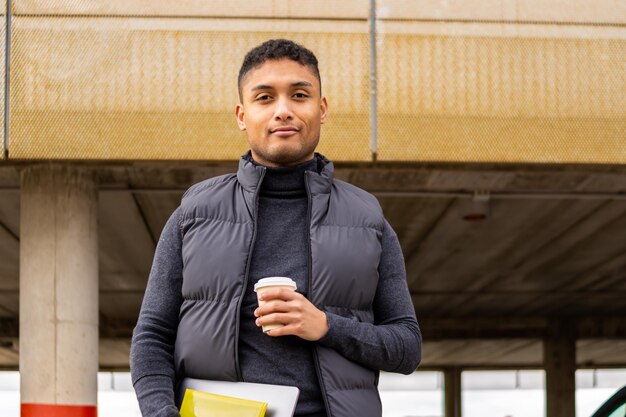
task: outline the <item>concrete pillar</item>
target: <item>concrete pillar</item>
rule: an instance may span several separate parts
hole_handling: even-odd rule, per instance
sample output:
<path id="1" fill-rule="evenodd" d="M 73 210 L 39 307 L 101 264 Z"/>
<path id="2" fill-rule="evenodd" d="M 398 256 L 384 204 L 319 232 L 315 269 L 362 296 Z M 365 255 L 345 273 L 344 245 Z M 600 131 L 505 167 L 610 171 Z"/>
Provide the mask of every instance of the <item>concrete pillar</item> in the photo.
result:
<path id="1" fill-rule="evenodd" d="M 20 320 L 19 361 L 21 377 L 21 417 L 97 417 L 98 326 L 98 249 L 97 226 L 97 187 L 88 172 L 77 167 L 53 165 L 38 165 L 23 169 L 21 181 L 20 244 Z"/>
<path id="2" fill-rule="evenodd" d="M 546 397 L 547 417 L 570 417 L 575 415 L 575 381 L 576 359 L 576 344 L 574 331 L 572 326 L 567 323 L 554 323 L 551 327 L 551 336 L 545 339 L 543 344 L 544 350 L 544 365 L 546 373 Z"/>
<path id="3" fill-rule="evenodd" d="M 444 370 L 444 403 L 445 407 L 444 412 L 444 417 L 461 417 L 462 413 L 461 384 L 461 368 L 449 368 Z"/>

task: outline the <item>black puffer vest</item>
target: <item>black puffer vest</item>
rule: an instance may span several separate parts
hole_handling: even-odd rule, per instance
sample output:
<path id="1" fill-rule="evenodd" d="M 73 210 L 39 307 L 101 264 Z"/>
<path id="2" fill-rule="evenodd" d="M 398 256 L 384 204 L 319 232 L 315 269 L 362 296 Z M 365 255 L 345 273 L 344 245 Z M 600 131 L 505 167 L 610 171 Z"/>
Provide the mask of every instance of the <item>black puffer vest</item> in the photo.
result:
<path id="1" fill-rule="evenodd" d="M 194 185 L 183 196 L 181 211 L 183 270 L 182 303 L 175 347 L 175 365 L 178 379 L 185 377 L 233 381 L 241 380 L 238 358 L 238 339 L 240 306 L 248 277 L 252 249 L 255 241 L 258 193 L 266 169 L 241 158 L 238 173 L 213 178 Z M 382 211 L 376 199 L 365 191 L 339 180 L 333 179 L 333 164 L 322 157 L 325 164 L 320 173 L 306 171 L 305 179 L 309 205 L 308 216 L 310 247 L 308 299 L 320 309 L 361 322 L 374 323 L 372 305 L 378 282 L 378 266 L 381 254 L 381 239 L 384 223 Z M 317 344 L 314 350 L 316 366 L 329 417 L 381 416 L 381 405 L 377 390 L 378 372 L 350 361 L 334 350 Z"/>

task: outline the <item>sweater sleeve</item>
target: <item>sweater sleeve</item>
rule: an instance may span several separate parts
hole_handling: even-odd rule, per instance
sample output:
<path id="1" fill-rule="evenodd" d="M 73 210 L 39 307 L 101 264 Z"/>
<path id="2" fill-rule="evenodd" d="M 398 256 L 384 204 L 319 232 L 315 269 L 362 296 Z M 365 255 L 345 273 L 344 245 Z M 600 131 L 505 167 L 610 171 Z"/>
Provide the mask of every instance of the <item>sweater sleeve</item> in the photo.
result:
<path id="1" fill-rule="evenodd" d="M 407 284 L 404 260 L 399 242 L 395 233 L 386 221 L 382 236 L 382 253 L 378 270 L 379 280 L 373 304 L 374 324 L 358 322 L 326 311 L 329 328 L 328 332 L 318 343 L 334 349 L 347 358 L 373 369 L 409 374 L 415 370 L 421 360 L 421 348 L 422 338 Z"/>
<path id="2" fill-rule="evenodd" d="M 131 377 L 143 417 L 180 417 L 174 401 L 174 385 L 175 375 L 173 355 L 180 307 L 182 303 L 182 237 L 179 222 L 179 208 L 171 216 L 166 224 L 158 242 L 137 324 L 134 330 L 131 344 L 130 359 Z"/>

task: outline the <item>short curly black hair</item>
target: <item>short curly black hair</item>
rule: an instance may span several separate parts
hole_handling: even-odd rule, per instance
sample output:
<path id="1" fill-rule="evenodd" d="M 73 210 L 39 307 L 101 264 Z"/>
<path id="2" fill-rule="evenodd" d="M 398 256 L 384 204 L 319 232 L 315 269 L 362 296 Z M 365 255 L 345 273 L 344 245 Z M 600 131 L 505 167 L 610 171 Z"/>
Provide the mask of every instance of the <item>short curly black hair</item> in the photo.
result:
<path id="1" fill-rule="evenodd" d="M 238 88 L 240 101 L 242 98 L 242 83 L 247 73 L 261 65 L 267 61 L 272 60 L 289 59 L 299 63 L 310 68 L 319 81 L 321 90 L 321 79 L 318 67 L 318 61 L 314 53 L 305 47 L 287 39 L 271 39 L 254 48 L 247 53 L 244 59 L 238 75 Z"/>

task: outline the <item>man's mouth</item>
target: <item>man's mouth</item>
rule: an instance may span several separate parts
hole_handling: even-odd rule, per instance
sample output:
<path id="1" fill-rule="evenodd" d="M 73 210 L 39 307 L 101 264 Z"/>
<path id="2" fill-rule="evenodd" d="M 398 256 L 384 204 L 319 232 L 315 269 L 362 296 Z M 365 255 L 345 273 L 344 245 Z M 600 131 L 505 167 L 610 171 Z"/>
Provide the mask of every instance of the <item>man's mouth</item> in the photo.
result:
<path id="1" fill-rule="evenodd" d="M 282 126 L 270 130 L 271 133 L 277 136 L 285 137 L 290 136 L 297 133 L 299 130 L 298 128 L 291 126 Z"/>

